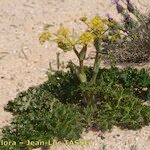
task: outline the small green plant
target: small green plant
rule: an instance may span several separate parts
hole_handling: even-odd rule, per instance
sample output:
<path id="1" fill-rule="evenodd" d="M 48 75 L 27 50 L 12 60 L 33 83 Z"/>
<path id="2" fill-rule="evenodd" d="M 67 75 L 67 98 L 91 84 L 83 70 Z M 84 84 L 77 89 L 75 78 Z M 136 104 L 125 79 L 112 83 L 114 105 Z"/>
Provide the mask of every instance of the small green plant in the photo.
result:
<path id="1" fill-rule="evenodd" d="M 79 67 L 72 63 L 71 61 L 68 66 L 77 76 L 80 82 L 80 83 L 84 83 L 92 85 L 95 84 L 97 76 L 99 71 L 102 53 L 107 50 L 107 46 L 110 41 L 110 43 L 117 40 L 118 39 L 120 39 L 120 35 L 119 30 L 114 26 L 117 26 L 117 22 L 101 18 L 100 16 L 95 16 L 95 17 L 90 20 L 89 20 L 85 17 L 80 18 L 80 19 L 87 27 L 85 31 L 78 36 L 74 36 L 74 35 L 68 28 L 61 26 L 58 30 L 56 34 L 51 34 L 47 29 L 40 35 L 39 40 L 41 44 L 43 44 L 47 41 L 52 41 L 56 42 L 59 48 L 66 52 L 73 50 L 78 59 L 79 63 Z M 95 46 L 96 54 L 93 66 L 92 72 L 92 76 L 89 78 L 87 78 L 87 74 L 86 74 L 84 62 L 88 47 L 92 44 Z M 88 105 L 90 105 L 95 102 L 94 101 L 94 96 L 85 94 L 85 98 Z"/>
<path id="2" fill-rule="evenodd" d="M 14 117 L 9 125 L 4 127 L 2 130 L 2 136 L 1 141 L 15 141 L 16 145 L 0 145 L 0 148 L 6 150 L 30 150 L 36 147 L 41 147 L 41 145 L 29 145 L 28 141 L 42 141 L 46 144 L 42 145 L 47 148 L 50 146 L 47 141 L 54 141 L 75 140 L 79 138 L 84 128 L 88 129 L 95 128 L 97 130 L 101 129 L 103 131 L 110 129 L 115 125 L 123 128 L 134 129 L 138 129 L 150 123 L 150 106 L 144 104 L 144 102 L 149 102 L 150 98 L 150 74 L 148 70 L 144 69 L 139 70 L 130 68 L 123 69 L 119 69 L 113 66 L 109 69 L 101 69 L 100 66 L 101 58 L 104 53 L 110 53 L 106 50 L 112 45 L 125 40 L 134 39 L 132 29 L 136 22 L 128 22 L 128 26 L 121 26 L 116 21 L 109 17 L 108 20 L 102 18 L 97 16 L 89 20 L 85 17 L 80 18 L 81 21 L 87 25 L 86 31 L 75 37 L 68 28 L 61 26 L 57 33 L 51 34 L 46 27 L 44 32 L 40 35 L 39 40 L 42 45 L 47 41 L 53 41 L 65 52 L 73 50 L 79 61 L 79 67 L 72 62 L 69 62 L 67 67 L 70 68 L 66 71 L 60 71 L 59 68 L 60 61 L 59 60 L 59 54 L 57 54 L 57 67 L 58 71 L 56 71 L 52 74 L 48 72 L 48 80 L 39 86 L 30 88 L 26 91 L 19 93 L 13 101 L 9 101 L 5 109 L 5 111 L 11 112 Z M 95 48 L 96 54 L 93 66 L 89 67 L 85 66 L 84 62 L 88 48 L 92 43 Z M 125 18 L 127 14 L 117 0 L 115 2 L 118 12 L 122 14 Z M 128 10 L 136 14 L 140 22 L 143 19 L 139 12 L 133 12 L 132 6 L 128 0 L 127 2 Z M 50 68 L 52 70 L 51 65 Z"/>
<path id="3" fill-rule="evenodd" d="M 11 112 L 14 116 L 11 124 L 3 128 L 2 133 L 2 141 L 16 141 L 18 145 L 9 145 L 5 146 L 1 145 L 1 148 L 5 150 L 18 149 L 18 150 L 31 149 L 35 147 L 40 147 L 40 145 L 31 146 L 27 145 L 28 140 L 33 141 L 37 141 L 39 140 L 47 142 L 48 140 L 52 141 L 55 140 L 63 142 L 64 139 L 71 140 L 75 140 L 79 138 L 84 128 L 88 129 L 93 128 L 104 131 L 111 129 L 113 125 L 123 128 L 134 129 L 138 129 L 150 123 L 150 106 L 144 105 L 143 100 L 148 101 L 150 97 L 149 95 L 149 91 L 146 92 L 148 99 L 145 97 L 141 98 L 134 90 L 134 86 L 141 88 L 144 87 L 150 90 L 150 76 L 148 75 L 148 71 L 129 68 L 125 70 L 121 70 L 117 68 L 113 68 L 109 69 L 100 69 L 97 77 L 96 84 L 92 85 L 81 83 L 75 73 L 70 71 L 65 72 L 61 71 L 56 71 L 53 75 L 49 74 L 46 82 L 36 87 L 30 88 L 26 91 L 19 93 L 14 100 L 9 102 L 5 108 L 5 110 Z M 86 105 L 84 102 L 84 93 L 95 96 L 94 104 L 90 105 Z M 88 79 L 92 76 L 91 68 L 86 67 L 85 70 Z M 143 82 L 146 78 L 147 82 Z M 19 143 L 23 141 L 23 145 Z M 133 80 L 132 74 L 135 78 Z M 43 145 L 47 147 L 48 145 Z"/>

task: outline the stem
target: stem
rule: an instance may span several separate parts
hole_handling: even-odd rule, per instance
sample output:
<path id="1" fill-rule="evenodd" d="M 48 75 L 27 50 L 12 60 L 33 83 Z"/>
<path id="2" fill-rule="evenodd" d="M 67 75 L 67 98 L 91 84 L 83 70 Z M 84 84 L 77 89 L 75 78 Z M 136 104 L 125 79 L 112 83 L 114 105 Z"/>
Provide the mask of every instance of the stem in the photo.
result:
<path id="1" fill-rule="evenodd" d="M 59 70 L 60 66 L 60 56 L 59 58 L 60 54 L 59 51 L 57 54 L 56 52 L 57 58 L 57 70 Z"/>
<path id="2" fill-rule="evenodd" d="M 95 59 L 93 71 L 93 75 L 91 81 L 90 80 L 91 84 L 95 84 L 98 73 L 101 60 L 100 57 L 101 59 L 101 54 L 100 53 L 96 53 L 96 58 Z"/>
<path id="3" fill-rule="evenodd" d="M 56 70 L 53 69 L 52 66 L 51 62 L 49 62 L 49 69 L 51 72 L 55 72 Z"/>
<path id="4" fill-rule="evenodd" d="M 80 67 L 80 71 L 83 72 L 84 71 L 84 67 L 83 62 L 85 58 L 87 50 L 87 45 L 83 46 L 83 47 L 79 54 L 79 59 Z"/>
<path id="5" fill-rule="evenodd" d="M 101 59 L 101 55 L 100 50 L 101 52 L 100 43 L 101 45 L 99 37 L 94 40 L 94 45 L 96 49 L 96 53 L 94 65 L 93 70 L 93 75 L 90 82 L 91 86 L 93 84 L 95 84 L 96 80 L 99 70 Z"/>
<path id="6" fill-rule="evenodd" d="M 82 49 L 79 54 L 79 62 L 80 66 L 79 71 L 79 77 L 82 83 L 83 82 L 87 82 L 87 79 L 84 68 L 84 60 L 86 55 L 87 49 L 87 45 L 84 45 Z"/>
<path id="7" fill-rule="evenodd" d="M 74 45 L 73 50 L 78 58 L 79 60 L 79 55 L 78 51 L 77 51 L 75 46 Z"/>
<path id="8" fill-rule="evenodd" d="M 78 58 L 79 62 L 79 68 L 77 74 L 77 75 L 82 83 L 85 82 L 87 82 L 87 78 L 84 70 L 84 60 L 86 55 L 87 49 L 87 45 L 84 45 L 80 52 L 77 51 L 74 45 L 73 49 Z"/>

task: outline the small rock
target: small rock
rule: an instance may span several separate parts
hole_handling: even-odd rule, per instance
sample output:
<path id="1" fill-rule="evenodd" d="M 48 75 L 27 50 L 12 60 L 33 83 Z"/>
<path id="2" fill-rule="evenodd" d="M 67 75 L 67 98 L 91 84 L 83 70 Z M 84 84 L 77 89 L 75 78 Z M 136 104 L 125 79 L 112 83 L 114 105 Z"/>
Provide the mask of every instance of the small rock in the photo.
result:
<path id="1" fill-rule="evenodd" d="M 100 135 L 100 138 L 103 140 L 106 138 L 102 135 Z"/>
<path id="2" fill-rule="evenodd" d="M 6 77 L 2 76 L 1 75 L 1 79 L 4 79 Z"/>
<path id="3" fill-rule="evenodd" d="M 146 91 L 149 89 L 146 87 L 141 90 Z"/>

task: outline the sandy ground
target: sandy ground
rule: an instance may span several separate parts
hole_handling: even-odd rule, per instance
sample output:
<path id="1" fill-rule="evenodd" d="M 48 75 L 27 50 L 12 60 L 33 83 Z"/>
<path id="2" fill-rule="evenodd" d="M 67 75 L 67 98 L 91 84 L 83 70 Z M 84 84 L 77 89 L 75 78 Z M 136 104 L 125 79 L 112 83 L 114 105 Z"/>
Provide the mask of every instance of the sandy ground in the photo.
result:
<path id="1" fill-rule="evenodd" d="M 10 114 L 3 111 L 3 107 L 7 104 L 7 102 L 15 97 L 17 93 L 28 88 L 28 87 L 39 84 L 46 80 L 47 78 L 45 74 L 49 66 L 50 61 L 55 68 L 56 66 L 56 52 L 61 52 L 60 56 L 62 61 L 66 62 L 70 59 L 73 59 L 75 63 L 76 61 L 73 53 L 66 54 L 60 51 L 55 44 L 50 44 L 48 43 L 43 46 L 39 45 L 38 39 L 39 33 L 43 30 L 43 26 L 47 24 L 55 25 L 51 30 L 55 30 L 61 23 L 75 29 L 81 30 L 85 27 L 79 23 L 78 18 L 84 15 L 91 17 L 97 14 L 103 16 L 109 13 L 118 20 L 119 18 L 116 14 L 115 9 L 110 0 L 42 0 L 0 0 L 0 128 L 4 125 L 10 120 L 11 116 Z M 53 149 L 61 149 L 78 150 L 83 149 L 96 150 L 103 149 L 105 144 L 107 150 L 127 150 L 135 147 L 136 144 L 136 149 L 141 150 L 150 150 L 150 127 L 146 127 L 138 131 L 129 131 L 125 130 L 121 131 L 121 130 L 117 128 L 113 128 L 112 132 L 104 134 L 105 139 L 102 139 L 93 133 L 89 133 L 83 136 L 94 140 L 93 144 L 83 147 L 79 146 L 56 148 Z M 149 0 L 133 0 L 139 9 L 140 8 L 144 13 L 150 6 Z"/>

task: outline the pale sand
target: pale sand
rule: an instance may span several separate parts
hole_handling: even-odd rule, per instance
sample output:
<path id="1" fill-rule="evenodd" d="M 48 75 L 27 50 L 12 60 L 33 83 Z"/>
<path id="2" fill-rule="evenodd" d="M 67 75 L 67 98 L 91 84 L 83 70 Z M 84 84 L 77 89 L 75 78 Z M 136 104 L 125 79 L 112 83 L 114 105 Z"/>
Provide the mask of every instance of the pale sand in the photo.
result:
<path id="1" fill-rule="evenodd" d="M 43 46 L 40 45 L 38 41 L 38 34 L 42 31 L 45 24 L 51 24 L 55 26 L 51 29 L 52 31 L 61 24 L 71 27 L 75 29 L 81 30 L 85 27 L 77 19 L 84 15 L 91 17 L 98 14 L 105 17 L 106 13 L 110 13 L 114 18 L 119 19 L 115 9 L 115 6 L 111 4 L 111 0 L 0 0 L 0 103 L 0 127 L 6 124 L 8 119 L 12 118 L 10 114 L 3 111 L 3 106 L 7 104 L 7 102 L 15 97 L 18 92 L 28 89 L 28 87 L 39 84 L 46 80 L 47 78 L 45 74 L 49 66 L 49 61 L 51 61 L 53 66 L 56 68 L 56 52 L 61 52 L 61 59 L 66 63 L 69 59 L 73 59 L 75 63 L 76 60 L 72 52 L 65 54 L 57 48 L 56 44 L 46 44 Z M 106 149 L 123 150 L 128 150 L 131 145 L 137 144 L 137 149 L 142 150 L 150 150 L 150 127 L 146 127 L 141 130 L 135 131 L 131 131 L 115 129 L 111 132 L 105 134 L 106 139 L 102 141 L 107 145 Z M 96 138 L 94 146 L 88 146 L 84 149 L 96 150 L 99 150 L 102 145 L 100 139 L 93 135 L 89 133 L 84 137 Z M 149 0 L 132 0 L 144 13 L 150 6 Z M 120 137 L 114 138 L 115 134 L 120 134 Z M 79 147 L 69 148 L 70 149 L 83 149 Z M 7 54 L 2 53 L 7 51 Z"/>

